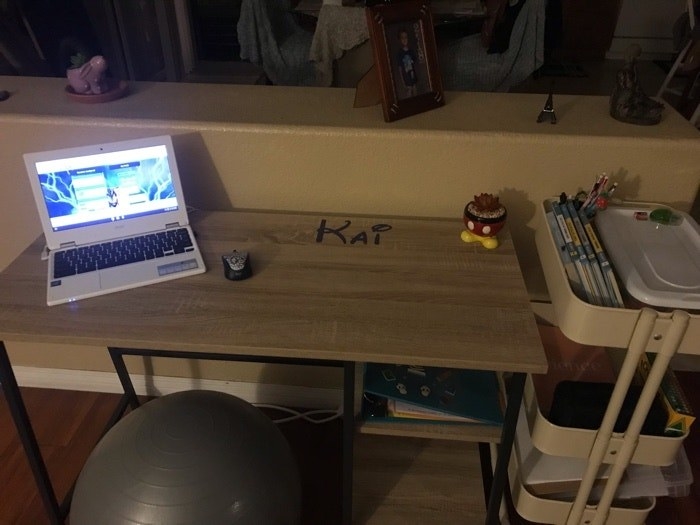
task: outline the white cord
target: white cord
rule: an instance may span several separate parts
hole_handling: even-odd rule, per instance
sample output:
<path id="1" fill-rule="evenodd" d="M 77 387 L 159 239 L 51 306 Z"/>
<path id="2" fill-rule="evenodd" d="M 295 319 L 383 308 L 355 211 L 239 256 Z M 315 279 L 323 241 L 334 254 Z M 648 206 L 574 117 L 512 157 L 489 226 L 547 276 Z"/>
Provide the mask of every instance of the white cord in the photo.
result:
<path id="1" fill-rule="evenodd" d="M 342 410 L 335 410 L 323 409 L 307 411 L 303 413 L 292 409 L 275 405 L 261 404 L 255 404 L 253 405 L 259 408 L 266 408 L 292 414 L 291 416 L 279 419 L 273 419 L 274 423 L 279 424 L 289 422 L 297 419 L 301 419 L 314 424 L 320 424 L 329 422 L 342 416 Z M 331 414 L 330 416 L 318 419 L 310 416 L 316 416 L 322 414 Z"/>

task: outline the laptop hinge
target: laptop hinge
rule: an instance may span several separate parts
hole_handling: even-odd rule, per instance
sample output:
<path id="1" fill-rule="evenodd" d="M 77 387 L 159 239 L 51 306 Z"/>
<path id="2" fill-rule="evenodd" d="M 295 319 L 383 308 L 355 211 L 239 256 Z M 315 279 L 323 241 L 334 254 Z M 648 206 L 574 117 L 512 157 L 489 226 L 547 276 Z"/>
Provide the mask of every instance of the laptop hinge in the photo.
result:
<path id="1" fill-rule="evenodd" d="M 61 249 L 65 248 L 69 248 L 77 246 L 74 240 L 69 242 L 61 243 L 59 247 Z"/>
<path id="2" fill-rule="evenodd" d="M 179 222 L 176 222 L 172 223 L 166 224 L 166 229 L 171 228 L 176 228 L 180 227 L 180 226 Z"/>

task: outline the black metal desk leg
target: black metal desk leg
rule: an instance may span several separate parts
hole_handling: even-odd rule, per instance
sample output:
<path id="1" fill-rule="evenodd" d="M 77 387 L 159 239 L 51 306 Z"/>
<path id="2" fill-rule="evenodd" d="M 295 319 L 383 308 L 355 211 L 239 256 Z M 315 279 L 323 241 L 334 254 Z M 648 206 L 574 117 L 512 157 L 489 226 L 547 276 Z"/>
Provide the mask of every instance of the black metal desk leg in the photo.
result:
<path id="1" fill-rule="evenodd" d="M 492 490 L 493 476 L 493 469 L 491 452 L 490 447 L 491 447 L 490 443 L 484 442 L 479 442 L 478 447 L 479 447 L 480 465 L 482 474 L 482 478 L 484 495 L 484 503 L 487 507 Z"/>
<path id="2" fill-rule="evenodd" d="M 0 381 L 23 447 L 31 468 L 39 493 L 52 525 L 60 525 L 64 523 L 55 494 L 32 427 L 15 378 L 4 343 L 0 340 Z"/>
<path id="3" fill-rule="evenodd" d="M 139 408 L 140 404 L 127 369 L 123 359 L 123 355 L 121 349 L 109 347 L 108 350 L 116 372 L 122 385 L 124 391 L 124 395 L 132 409 Z"/>
<path id="4" fill-rule="evenodd" d="M 342 485 L 342 521 L 343 525 L 351 525 L 353 512 L 353 471 L 354 449 L 355 416 L 354 412 L 355 368 L 355 362 L 346 362 L 344 364 L 343 407 L 343 423 L 342 430 L 343 434 Z"/>
<path id="5" fill-rule="evenodd" d="M 487 510 L 486 525 L 495 525 L 500 523 L 499 513 L 501 503 L 508 478 L 508 466 L 515 436 L 519 412 L 522 401 L 526 376 L 526 373 L 514 373 L 507 386 L 507 404 L 498 452 Z"/>

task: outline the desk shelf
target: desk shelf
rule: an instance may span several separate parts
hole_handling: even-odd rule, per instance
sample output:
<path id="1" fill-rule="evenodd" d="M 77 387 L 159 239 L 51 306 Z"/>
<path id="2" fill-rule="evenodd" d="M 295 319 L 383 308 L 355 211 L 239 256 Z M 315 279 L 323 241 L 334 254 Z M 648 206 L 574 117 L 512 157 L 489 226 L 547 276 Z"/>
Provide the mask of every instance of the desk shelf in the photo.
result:
<path id="1" fill-rule="evenodd" d="M 602 429 L 596 431 L 561 427 L 550 423 L 540 411 L 533 383 L 530 377 L 525 386 L 524 400 L 530 434 L 535 447 L 546 454 L 589 459 L 587 471 L 576 501 L 557 501 L 533 496 L 521 483 L 516 457 L 511 459 L 511 484 L 514 505 L 520 515 L 533 521 L 547 523 L 598 523 L 609 512 L 606 523 L 641 524 L 654 505 L 654 498 L 638 498 L 621 502 L 613 498 L 623 471 L 631 463 L 663 466 L 672 464 L 685 436 L 669 437 L 608 433 Z M 636 364 L 642 352 L 662 354 L 666 363 L 674 353 L 700 354 L 700 315 L 681 311 L 659 312 L 650 308 L 611 308 L 592 305 L 578 298 L 573 292 L 558 254 L 555 242 L 545 217 L 548 205 L 546 200 L 539 208 L 540 221 L 535 234 L 536 245 L 558 325 L 566 337 L 581 344 L 627 349 L 613 400 L 629 387 Z M 609 480 L 608 497 L 598 505 L 586 505 L 589 493 L 586 487 L 602 463 L 611 464 L 616 475 Z M 651 401 L 659 387 L 661 363 L 652 382 L 651 374 L 638 406 Z M 617 416 L 612 401 L 606 413 L 606 419 L 614 421 Z"/>
<path id="2" fill-rule="evenodd" d="M 500 443 L 503 428 L 502 424 L 450 422 L 435 420 L 430 421 L 418 419 L 409 419 L 401 420 L 379 417 L 373 418 L 364 414 L 362 406 L 362 400 L 364 391 L 365 365 L 357 365 L 355 373 L 355 412 L 357 420 L 356 429 L 358 433 L 362 434 L 382 436 L 393 436 L 482 443 Z M 498 387 L 501 398 L 506 399 L 507 395 L 503 375 L 497 373 Z"/>
<path id="3" fill-rule="evenodd" d="M 365 420 L 358 424 L 358 433 L 365 434 L 410 437 L 432 439 L 439 439 L 457 441 L 499 443 L 502 430 L 500 425 L 447 423 L 393 422 L 374 422 Z"/>

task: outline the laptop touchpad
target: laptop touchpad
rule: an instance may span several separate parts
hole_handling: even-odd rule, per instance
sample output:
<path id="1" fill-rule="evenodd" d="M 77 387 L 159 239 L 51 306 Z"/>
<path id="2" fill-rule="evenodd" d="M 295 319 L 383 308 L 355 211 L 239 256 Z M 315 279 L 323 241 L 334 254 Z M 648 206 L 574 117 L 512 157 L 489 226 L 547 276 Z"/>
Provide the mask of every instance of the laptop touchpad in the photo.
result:
<path id="1" fill-rule="evenodd" d="M 157 264 L 136 264 L 120 266 L 99 271 L 101 289 L 106 290 L 124 287 L 127 286 L 132 287 L 134 283 L 147 284 L 158 279 Z"/>
<path id="2" fill-rule="evenodd" d="M 63 300 L 82 296 L 86 293 L 99 289 L 99 277 L 98 272 L 90 272 L 65 278 L 55 279 L 49 282 L 47 300 L 51 303 L 60 302 L 64 302 Z"/>

